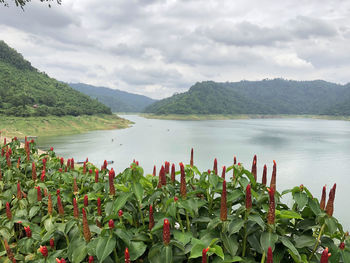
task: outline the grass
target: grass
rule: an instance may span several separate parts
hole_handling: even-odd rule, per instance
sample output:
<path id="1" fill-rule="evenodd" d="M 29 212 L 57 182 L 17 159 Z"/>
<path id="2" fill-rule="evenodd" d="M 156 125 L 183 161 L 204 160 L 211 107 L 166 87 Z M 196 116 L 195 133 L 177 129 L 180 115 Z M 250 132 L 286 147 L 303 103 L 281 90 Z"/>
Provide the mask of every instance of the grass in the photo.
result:
<path id="1" fill-rule="evenodd" d="M 246 114 L 232 115 L 218 114 L 212 115 L 202 114 L 204 115 L 198 114 L 192 114 L 188 115 L 174 114 L 161 115 L 151 114 L 141 114 L 140 116 L 151 119 L 179 120 L 218 120 L 241 119 L 269 119 L 274 118 L 272 119 L 285 118 L 307 118 L 318 119 L 337 120 L 341 120 L 350 121 L 350 116 L 342 116 L 320 115 L 276 115 Z"/>
<path id="2" fill-rule="evenodd" d="M 121 118 L 116 115 L 93 115 L 91 116 L 85 115 L 76 117 L 72 116 L 56 117 L 58 116 L 35 117 L 24 117 L 0 116 L 0 130 L 3 135 L 10 137 L 16 136 L 20 138 L 26 136 L 51 136 L 83 133 L 89 131 L 96 130 L 119 129 L 130 127 L 129 126 L 133 123 L 128 120 Z"/>

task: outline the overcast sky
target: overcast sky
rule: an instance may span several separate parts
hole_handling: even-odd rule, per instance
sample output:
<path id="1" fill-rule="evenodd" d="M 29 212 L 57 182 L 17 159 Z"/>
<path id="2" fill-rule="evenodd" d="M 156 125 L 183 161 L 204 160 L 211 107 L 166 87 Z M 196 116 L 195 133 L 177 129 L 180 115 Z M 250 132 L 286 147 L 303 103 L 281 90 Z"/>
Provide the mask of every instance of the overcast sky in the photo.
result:
<path id="1" fill-rule="evenodd" d="M 24 12 L 19 8 L 13 7 L 7 8 L 0 6 L 0 38 L 16 49 L 38 69 L 59 80 L 70 82 L 79 82 L 119 89 L 156 98 L 161 98 L 169 96 L 176 92 L 186 91 L 194 82 L 207 80 L 224 81 L 256 80 L 279 77 L 300 80 L 322 79 L 339 83 L 350 83 L 350 1 L 346 0 L 215 0 L 62 0 L 62 5 L 52 5 L 52 9 L 34 0 L 35 3 L 27 4 Z"/>

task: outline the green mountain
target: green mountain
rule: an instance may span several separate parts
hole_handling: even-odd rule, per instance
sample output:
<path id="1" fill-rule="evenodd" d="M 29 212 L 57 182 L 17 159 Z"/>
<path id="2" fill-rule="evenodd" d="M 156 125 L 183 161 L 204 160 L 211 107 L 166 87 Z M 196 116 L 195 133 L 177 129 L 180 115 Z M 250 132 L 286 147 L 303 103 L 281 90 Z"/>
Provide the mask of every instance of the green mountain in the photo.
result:
<path id="1" fill-rule="evenodd" d="M 81 83 L 74 83 L 69 84 L 72 88 L 81 92 L 91 97 L 96 98 L 101 102 L 111 108 L 112 112 L 143 112 L 145 108 L 156 101 L 156 100 L 150 98 L 145 96 L 112 89 L 103 87 L 98 87 Z"/>
<path id="2" fill-rule="evenodd" d="M 96 100 L 73 89 L 66 84 L 49 77 L 47 74 L 40 72 L 36 69 L 18 53 L 7 45 L 4 41 L 0 41 L 0 114 L 19 116 L 44 116 L 49 114 L 58 116 L 69 115 L 77 116 L 79 115 L 107 114 L 111 114 L 111 110 L 106 106 Z"/>
<path id="3" fill-rule="evenodd" d="M 290 114 L 337 115 L 350 115 L 350 84 L 342 85 L 332 83 L 320 80 L 310 81 L 296 81 L 280 79 L 274 79 L 272 80 L 231 82 L 219 83 L 211 81 L 207 81 L 194 84 L 188 91 L 159 101 L 146 108 L 144 112 L 158 114 Z"/>

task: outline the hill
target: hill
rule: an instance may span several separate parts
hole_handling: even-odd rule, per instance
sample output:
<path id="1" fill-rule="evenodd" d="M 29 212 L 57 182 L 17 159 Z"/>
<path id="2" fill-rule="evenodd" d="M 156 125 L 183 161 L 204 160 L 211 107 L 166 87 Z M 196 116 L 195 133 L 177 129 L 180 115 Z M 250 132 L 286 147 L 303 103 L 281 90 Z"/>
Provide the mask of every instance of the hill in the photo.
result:
<path id="1" fill-rule="evenodd" d="M 8 46 L 4 41 L 0 41 L 0 114 L 18 116 L 37 116 L 54 115 L 58 116 L 71 115 L 76 116 L 80 115 L 107 114 L 111 114 L 111 110 L 106 106 L 99 102 L 71 88 L 68 85 L 51 78 L 46 74 L 37 70 L 16 51 Z"/>
<path id="2" fill-rule="evenodd" d="M 350 115 L 350 85 L 340 85 L 320 80 L 310 81 L 296 81 L 280 79 L 275 79 L 271 80 L 230 82 L 220 83 L 208 81 L 194 84 L 187 92 L 175 95 L 157 102 L 144 109 L 146 113 L 161 114 L 290 114 L 299 115 L 303 114 L 322 115 Z"/>
<path id="3" fill-rule="evenodd" d="M 102 103 L 111 108 L 112 112 L 143 112 L 145 108 L 156 101 L 156 100 L 150 98 L 142 95 L 139 95 L 119 90 L 112 89 L 104 87 L 98 87 L 81 83 L 70 83 L 69 85 L 74 89 L 87 95 L 91 97 L 96 98 Z"/>

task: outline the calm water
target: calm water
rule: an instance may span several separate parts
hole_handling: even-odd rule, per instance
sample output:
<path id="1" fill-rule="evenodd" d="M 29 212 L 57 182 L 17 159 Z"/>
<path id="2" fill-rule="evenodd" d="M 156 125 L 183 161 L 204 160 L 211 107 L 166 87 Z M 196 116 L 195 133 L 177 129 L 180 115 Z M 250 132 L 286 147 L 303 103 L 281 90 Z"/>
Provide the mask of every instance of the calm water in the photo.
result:
<path id="1" fill-rule="evenodd" d="M 166 160 L 178 164 L 181 160 L 189 164 L 190 148 L 194 148 L 194 162 L 202 171 L 212 169 L 214 157 L 218 159 L 219 166 L 232 164 L 233 156 L 237 155 L 237 160 L 250 169 L 253 155 L 257 153 L 258 163 L 259 181 L 261 176 L 263 165 L 268 164 L 268 174 L 271 175 L 273 159 L 277 161 L 277 189 L 291 188 L 297 185 L 303 184 L 309 188 L 315 196 L 320 197 L 322 186 L 327 184 L 327 191 L 336 181 L 337 185 L 335 216 L 350 230 L 350 214 L 347 203 L 350 197 L 350 122 L 330 120 L 300 119 L 273 119 L 239 120 L 189 121 L 174 121 L 145 119 L 140 116 L 122 116 L 136 123 L 131 128 L 122 130 L 98 131 L 78 135 L 44 138 L 39 138 L 39 145 L 44 148 L 53 146 L 58 154 L 66 158 L 74 157 L 75 160 L 85 160 L 86 156 L 92 162 L 100 166 L 105 159 L 114 161 L 113 167 L 116 171 L 120 171 L 129 166 L 133 159 L 138 160 L 147 173 L 152 173 L 153 165 L 159 166 Z"/>

